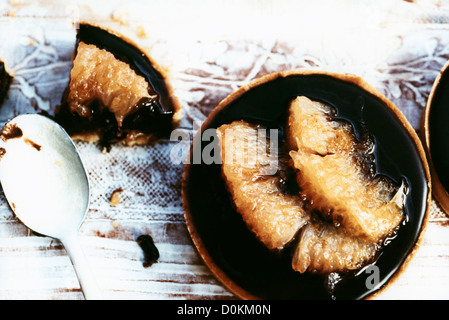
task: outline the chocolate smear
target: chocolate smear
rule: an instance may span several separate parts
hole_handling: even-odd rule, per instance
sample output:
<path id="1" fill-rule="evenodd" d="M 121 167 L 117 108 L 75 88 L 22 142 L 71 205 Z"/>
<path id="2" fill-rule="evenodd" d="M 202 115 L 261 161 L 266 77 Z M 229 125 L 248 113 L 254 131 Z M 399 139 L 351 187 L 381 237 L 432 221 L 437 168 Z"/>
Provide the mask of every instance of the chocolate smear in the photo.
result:
<path id="1" fill-rule="evenodd" d="M 3 141 L 7 141 L 5 140 L 19 138 L 23 136 L 23 133 L 21 129 L 16 125 L 18 124 L 6 124 L 0 133 L 0 136 Z"/>

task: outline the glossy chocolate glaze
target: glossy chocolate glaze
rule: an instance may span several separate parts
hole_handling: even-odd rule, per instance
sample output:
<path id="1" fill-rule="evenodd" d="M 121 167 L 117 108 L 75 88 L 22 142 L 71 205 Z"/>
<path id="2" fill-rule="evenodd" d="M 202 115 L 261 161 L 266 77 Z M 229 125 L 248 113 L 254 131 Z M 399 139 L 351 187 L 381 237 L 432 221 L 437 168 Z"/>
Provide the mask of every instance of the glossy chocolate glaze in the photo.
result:
<path id="1" fill-rule="evenodd" d="M 383 101 L 352 83 L 323 74 L 314 74 L 294 75 L 279 77 L 269 82 L 263 83 L 246 92 L 217 113 L 202 129 L 217 128 L 222 124 L 242 119 L 254 123 L 260 123 L 272 128 L 279 128 L 283 133 L 289 102 L 300 94 L 328 104 L 337 110 L 337 119 L 351 122 L 357 137 L 363 137 L 367 130 L 375 139 L 375 174 L 387 177 L 399 185 L 404 178 L 408 186 L 408 191 L 405 202 L 406 220 L 395 237 L 382 251 L 375 263 L 380 272 L 380 287 L 384 285 L 402 265 L 418 240 L 427 210 L 427 202 L 429 191 L 425 165 L 413 139 L 392 111 L 386 107 Z M 287 248 L 281 252 L 271 252 L 255 239 L 234 208 L 221 177 L 220 165 L 193 164 L 188 167 L 189 173 L 184 183 L 184 198 L 188 199 L 191 222 L 212 262 L 234 283 L 248 295 L 265 299 L 362 299 L 374 293 L 380 288 L 368 289 L 366 282 L 371 273 L 360 272 L 356 277 L 354 273 L 342 274 L 342 280 L 333 288 L 327 284 L 328 278 L 321 275 L 308 273 L 302 274 L 293 271 L 291 267 L 292 248 Z M 193 143 L 192 155 L 207 144 Z"/>
<path id="2" fill-rule="evenodd" d="M 432 161 L 434 168 L 443 187 L 449 194 L 449 70 L 447 67 L 442 74 L 439 82 L 435 90 L 433 98 L 431 102 L 428 121 L 429 133 L 429 144 Z"/>
<path id="3" fill-rule="evenodd" d="M 89 106 L 93 111 L 91 119 L 85 118 L 71 112 L 65 102 L 67 93 L 63 95 L 62 104 L 56 114 L 56 120 L 71 134 L 95 131 L 101 128 L 101 142 L 106 145 L 125 138 L 127 132 L 134 130 L 149 134 L 164 135 L 172 131 L 172 118 L 176 109 L 163 75 L 155 68 L 149 58 L 133 45 L 113 34 L 96 26 L 81 23 L 78 28 L 76 47 L 81 41 L 87 44 L 92 44 L 111 53 L 118 59 L 126 63 L 139 75 L 144 77 L 150 86 L 150 94 L 157 94 L 158 100 L 144 98 L 139 101 L 137 111 L 125 118 L 123 125 L 119 129 L 113 114 L 109 111 L 99 107 L 96 101 Z"/>

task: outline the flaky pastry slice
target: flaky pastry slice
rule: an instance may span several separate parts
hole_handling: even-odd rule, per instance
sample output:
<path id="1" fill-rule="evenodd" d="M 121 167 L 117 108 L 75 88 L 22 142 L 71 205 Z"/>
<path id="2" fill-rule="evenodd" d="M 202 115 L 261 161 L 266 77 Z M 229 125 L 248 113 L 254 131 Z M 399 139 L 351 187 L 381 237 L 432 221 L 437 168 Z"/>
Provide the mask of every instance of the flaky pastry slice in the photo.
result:
<path id="1" fill-rule="evenodd" d="M 319 221 L 314 221 L 307 225 L 301 230 L 301 234 L 292 259 L 292 268 L 301 273 L 308 271 L 315 273 L 327 273 L 354 270 L 358 269 L 373 259 L 378 251 L 378 245 L 370 241 L 347 235 L 343 230 L 326 223 Z"/>
<path id="2" fill-rule="evenodd" d="M 365 239 L 374 242 L 379 242 L 389 235 L 393 234 L 400 224 L 404 217 L 404 200 L 406 192 L 406 186 L 404 182 L 398 189 L 385 177 L 377 177 L 370 173 L 366 164 L 373 146 L 366 142 L 358 142 L 352 132 L 351 126 L 346 123 L 332 120 L 332 115 L 329 108 L 321 103 L 313 101 L 305 97 L 298 97 L 290 104 L 287 134 L 293 166 L 297 171 L 297 180 L 303 195 L 310 203 L 313 209 L 318 210 L 324 217 L 332 220 L 334 225 L 343 228 L 347 234 Z"/>
<path id="3" fill-rule="evenodd" d="M 310 216 L 303 208 L 303 204 L 299 196 L 286 194 L 283 189 L 282 166 L 287 167 L 286 159 L 278 158 L 277 150 L 270 150 L 270 141 L 268 137 L 261 135 L 258 130 L 263 128 L 242 121 L 235 121 L 230 124 L 222 125 L 216 130 L 220 143 L 222 166 L 222 174 L 236 209 L 240 214 L 250 230 L 255 234 L 258 239 L 270 249 L 281 249 L 293 239 L 300 228 L 308 222 Z"/>

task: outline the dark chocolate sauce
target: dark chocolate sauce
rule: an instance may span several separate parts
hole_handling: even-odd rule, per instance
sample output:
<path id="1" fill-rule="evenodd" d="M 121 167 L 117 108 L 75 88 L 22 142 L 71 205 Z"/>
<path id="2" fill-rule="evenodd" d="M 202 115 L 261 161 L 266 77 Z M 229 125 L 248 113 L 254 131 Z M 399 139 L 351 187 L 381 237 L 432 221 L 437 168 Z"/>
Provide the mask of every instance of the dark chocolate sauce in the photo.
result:
<path id="1" fill-rule="evenodd" d="M 132 130 L 138 130 L 144 133 L 150 133 L 156 131 L 167 130 L 167 128 L 171 128 L 172 116 L 172 112 L 168 112 L 162 108 L 160 104 L 156 101 L 150 98 L 145 97 L 139 100 L 137 107 L 138 111 L 131 114 L 126 117 L 123 122 L 122 128 Z"/>
<path id="2" fill-rule="evenodd" d="M 193 226 L 210 258 L 236 284 L 249 293 L 263 299 L 361 299 L 368 296 L 384 285 L 400 267 L 413 249 L 420 233 L 426 211 L 428 192 L 428 183 L 425 168 L 414 141 L 393 112 L 385 106 L 383 101 L 352 83 L 326 75 L 292 75 L 285 77 L 280 77 L 252 88 L 217 113 L 214 118 L 206 121 L 202 129 L 216 128 L 223 124 L 242 119 L 254 123 L 259 123 L 271 128 L 279 128 L 283 133 L 288 108 L 291 100 L 302 95 L 325 103 L 337 109 L 336 118 L 350 122 L 358 139 L 362 140 L 367 130 L 376 144 L 373 153 L 376 162 L 369 169 L 375 175 L 386 177 L 399 186 L 404 179 L 408 187 L 408 192 L 405 200 L 406 224 L 402 225 L 393 241 L 384 248 L 375 263 L 380 273 L 380 286 L 369 290 L 366 285 L 367 278 L 372 274 L 361 272 L 358 276 L 345 277 L 329 292 L 328 280 L 326 276 L 308 273 L 301 274 L 291 269 L 291 248 L 287 248 L 280 253 L 274 253 L 265 248 L 248 229 L 233 205 L 221 176 L 220 164 L 193 164 L 189 166 L 189 174 L 183 186 L 189 205 Z M 206 144 L 193 144 L 191 155 L 195 154 L 197 148 L 204 148 Z"/>

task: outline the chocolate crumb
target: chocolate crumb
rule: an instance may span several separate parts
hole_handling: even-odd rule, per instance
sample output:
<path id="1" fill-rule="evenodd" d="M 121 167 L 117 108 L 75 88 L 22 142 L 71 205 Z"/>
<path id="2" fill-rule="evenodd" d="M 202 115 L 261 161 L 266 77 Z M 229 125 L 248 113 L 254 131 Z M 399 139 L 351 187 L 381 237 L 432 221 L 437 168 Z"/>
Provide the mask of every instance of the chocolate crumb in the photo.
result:
<path id="1" fill-rule="evenodd" d="M 4 148 L 0 148 L 0 161 L 6 153 L 6 150 Z"/>
<path id="2" fill-rule="evenodd" d="M 137 238 L 137 242 L 144 252 L 144 260 L 143 265 L 145 268 L 149 267 L 159 259 L 159 252 L 153 241 L 152 237 L 149 235 L 142 235 Z"/>

